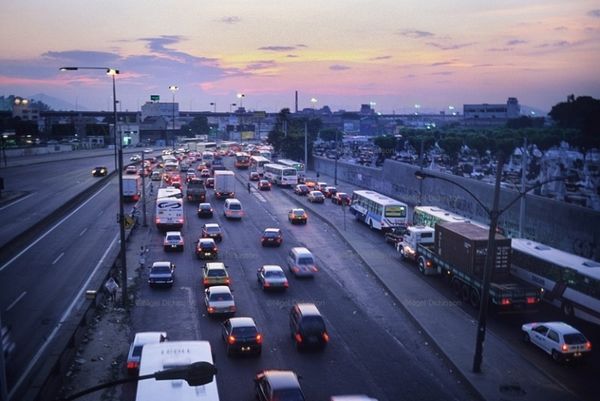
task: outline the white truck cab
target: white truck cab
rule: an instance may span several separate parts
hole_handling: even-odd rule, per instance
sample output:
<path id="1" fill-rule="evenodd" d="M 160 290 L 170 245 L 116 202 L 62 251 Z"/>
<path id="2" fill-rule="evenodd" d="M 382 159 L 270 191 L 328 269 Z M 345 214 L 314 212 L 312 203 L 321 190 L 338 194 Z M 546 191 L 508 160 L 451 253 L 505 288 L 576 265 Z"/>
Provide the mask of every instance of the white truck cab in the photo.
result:
<path id="1" fill-rule="evenodd" d="M 418 225 L 418 226 L 408 226 L 406 232 L 403 236 L 403 240 L 396 244 L 396 248 L 399 253 L 401 258 L 416 261 L 418 257 L 417 247 L 419 244 L 424 245 L 430 245 L 434 244 L 434 236 L 435 230 L 430 227 Z"/>

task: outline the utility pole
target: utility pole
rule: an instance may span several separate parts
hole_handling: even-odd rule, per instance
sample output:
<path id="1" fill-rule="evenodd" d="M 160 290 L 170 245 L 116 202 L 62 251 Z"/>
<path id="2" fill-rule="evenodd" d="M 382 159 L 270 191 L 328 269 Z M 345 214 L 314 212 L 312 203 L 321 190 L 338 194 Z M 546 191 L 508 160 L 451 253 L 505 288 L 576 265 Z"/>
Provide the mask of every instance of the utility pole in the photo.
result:
<path id="1" fill-rule="evenodd" d="M 526 177 L 528 161 L 527 141 L 527 137 L 525 137 L 524 140 L 522 155 L 521 164 L 522 173 L 521 180 L 521 192 L 524 192 L 526 187 Z M 519 226 L 519 237 L 523 239 L 523 229 L 525 213 L 526 194 L 520 200 Z"/>
<path id="2" fill-rule="evenodd" d="M 142 150 L 142 161 L 141 159 L 142 167 L 142 195 L 143 203 L 142 201 L 143 215 L 143 226 L 147 228 L 147 222 L 146 201 L 146 196 L 145 177 L 146 173 L 145 164 L 145 152 L 146 151 Z"/>

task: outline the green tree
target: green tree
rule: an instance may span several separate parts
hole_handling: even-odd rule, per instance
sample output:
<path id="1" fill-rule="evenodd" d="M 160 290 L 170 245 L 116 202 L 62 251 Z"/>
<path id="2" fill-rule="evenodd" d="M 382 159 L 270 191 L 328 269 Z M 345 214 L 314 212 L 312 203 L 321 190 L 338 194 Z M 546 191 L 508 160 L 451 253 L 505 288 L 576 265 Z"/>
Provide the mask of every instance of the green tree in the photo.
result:
<path id="1" fill-rule="evenodd" d="M 329 128 L 321 131 L 320 130 L 319 136 L 321 140 L 326 141 L 335 141 L 336 137 L 336 133 L 337 135 L 338 141 L 342 141 L 343 132 L 340 131 L 336 129 Z"/>
<path id="2" fill-rule="evenodd" d="M 478 153 L 479 157 L 483 157 L 485 153 L 490 147 L 490 141 L 488 137 L 484 135 L 480 134 L 476 134 L 474 135 L 467 135 L 465 138 L 465 144 L 470 148 L 474 150 Z"/>
<path id="3" fill-rule="evenodd" d="M 463 144 L 463 140 L 456 136 L 448 136 L 441 138 L 438 142 L 439 146 L 442 148 L 453 164 L 457 164 L 456 163 L 458 159 L 459 152 Z"/>
<path id="4" fill-rule="evenodd" d="M 384 135 L 382 136 L 378 136 L 373 139 L 373 143 L 381 149 L 381 153 L 383 158 L 388 158 L 394 154 L 395 152 L 397 140 L 395 136 L 388 136 Z"/>
<path id="5" fill-rule="evenodd" d="M 576 128 L 581 130 L 584 135 L 596 137 L 600 136 L 600 100 L 587 96 L 582 96 L 575 98 L 574 95 L 570 95 L 566 102 L 562 102 L 552 107 L 552 109 L 549 114 L 557 123 L 560 127 L 569 128 Z"/>
<path id="6" fill-rule="evenodd" d="M 210 131 L 210 126 L 209 128 L 207 117 L 205 116 L 197 116 L 188 124 L 183 125 L 181 128 L 181 133 L 189 137 L 193 137 L 197 135 L 209 135 Z"/>

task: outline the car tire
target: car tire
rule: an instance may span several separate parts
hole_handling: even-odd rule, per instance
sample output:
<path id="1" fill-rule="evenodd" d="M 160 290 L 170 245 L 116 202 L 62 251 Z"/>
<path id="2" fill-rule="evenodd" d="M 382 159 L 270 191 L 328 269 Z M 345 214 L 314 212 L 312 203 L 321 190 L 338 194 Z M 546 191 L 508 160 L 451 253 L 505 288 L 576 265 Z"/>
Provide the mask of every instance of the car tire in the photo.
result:
<path id="1" fill-rule="evenodd" d="M 552 350 L 552 354 L 551 355 L 553 360 L 557 362 L 561 362 L 562 360 L 561 356 L 556 350 Z"/>
<path id="2" fill-rule="evenodd" d="M 529 334 L 526 332 L 524 332 L 523 339 L 523 340 L 525 343 L 529 343 L 531 341 L 530 338 Z"/>

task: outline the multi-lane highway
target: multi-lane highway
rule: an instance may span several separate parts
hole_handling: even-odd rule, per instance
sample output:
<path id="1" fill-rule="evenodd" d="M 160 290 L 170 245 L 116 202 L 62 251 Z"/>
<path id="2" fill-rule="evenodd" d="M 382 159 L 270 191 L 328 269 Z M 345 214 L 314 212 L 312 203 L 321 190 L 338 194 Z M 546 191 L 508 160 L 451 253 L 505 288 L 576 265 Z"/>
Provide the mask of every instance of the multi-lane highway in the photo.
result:
<path id="1" fill-rule="evenodd" d="M 419 329 L 371 274 L 370 270 L 330 225 L 311 214 L 307 225 L 293 226 L 287 222 L 287 210 L 298 205 L 279 188 L 248 194 L 243 185 L 248 174 L 240 172 L 237 193 L 247 214 L 241 221 L 227 221 L 222 214 L 222 203 L 208 196 L 216 211 L 213 219 L 198 219 L 195 204 L 185 203 L 186 222 L 183 231 L 186 242 L 184 253 L 165 253 L 162 248 L 162 234 L 153 228 L 147 233 L 148 261 L 170 260 L 176 263 L 176 283 L 171 290 L 148 289 L 144 274 L 140 278 L 132 320 L 132 331 L 166 330 L 172 340 L 204 339 L 211 341 L 219 368 L 218 383 L 222 400 L 250 399 L 252 395 L 252 376 L 263 368 L 290 368 L 303 376 L 301 381 L 308 399 L 325 399 L 332 394 L 366 393 L 381 400 L 416 399 L 475 399 L 471 391 L 453 372 L 453 368 L 429 346 Z M 42 233 L 27 247 L 14 252 L 17 257 L 0 261 L 0 305 L 3 322 L 12 326 L 17 349 L 9 364 L 9 387 L 15 385 L 67 312 L 77 308 L 76 298 L 110 247 L 116 245 L 118 230 L 115 218 L 116 204 L 116 179 L 112 179 L 88 200 L 77 206 L 72 213 Z M 265 336 L 263 354 L 258 358 L 227 358 L 220 336 L 220 321 L 206 316 L 200 279 L 202 262 L 196 259 L 192 248 L 204 222 L 218 222 L 224 230 L 224 240 L 219 245 L 219 259 L 228 265 L 239 316 L 253 316 Z M 591 399 L 598 388 L 593 379 L 593 367 L 598 366 L 597 354 L 587 365 L 565 366 L 554 364 L 539 351 L 520 343 L 519 324 L 530 319 L 556 320 L 561 317 L 543 307 L 537 315 L 495 318 L 489 324 L 489 331 L 502 337 L 534 363 L 583 397 Z M 314 280 L 297 280 L 287 272 L 291 287 L 284 293 L 263 293 L 256 281 L 256 269 L 263 264 L 281 264 L 285 269 L 285 255 L 291 246 L 306 246 L 317 255 L 320 270 Z M 332 340 L 324 352 L 297 353 L 289 334 L 288 313 L 294 302 L 314 302 L 324 315 Z M 90 168 L 97 164 L 110 165 L 111 157 L 94 160 L 76 160 L 18 168 L 24 188 L 32 188 L 35 181 L 50 180 L 66 167 L 77 182 L 90 180 Z M 358 230 L 375 252 L 391 252 L 378 234 L 349 220 L 347 230 Z M 285 241 L 281 248 L 262 248 L 258 240 L 265 227 L 281 227 Z M 344 223 L 342 209 L 327 202 L 321 209 L 330 221 L 341 227 Z M 435 290 L 454 297 L 440 280 L 418 276 L 430 283 Z M 63 200 L 73 196 L 65 186 L 49 195 L 50 199 Z M 26 207 L 17 203 L 1 210 L 0 218 L 8 224 L 12 222 L 10 207 Z M 596 328 L 583 326 L 593 343 L 600 343 Z M 152 222 L 153 202 L 148 200 L 148 222 Z M 389 268 L 414 268 L 399 263 Z M 132 398 L 134 389 L 125 392 Z"/>

